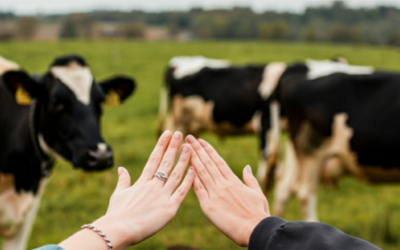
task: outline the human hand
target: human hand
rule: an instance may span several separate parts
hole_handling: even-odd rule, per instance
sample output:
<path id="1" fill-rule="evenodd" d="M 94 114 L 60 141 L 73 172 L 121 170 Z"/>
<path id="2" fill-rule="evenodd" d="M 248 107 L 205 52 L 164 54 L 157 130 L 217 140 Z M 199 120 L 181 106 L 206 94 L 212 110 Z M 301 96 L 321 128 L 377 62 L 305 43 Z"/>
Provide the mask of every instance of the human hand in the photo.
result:
<path id="1" fill-rule="evenodd" d="M 171 132 L 166 131 L 161 136 L 144 169 L 140 177 L 132 187 L 128 171 L 122 167 L 118 169 L 119 180 L 116 188 L 110 199 L 109 207 L 106 214 L 92 224 L 103 232 L 111 242 L 115 250 L 124 249 L 130 245 L 136 244 L 153 235 L 165 226 L 175 215 L 179 207 L 192 185 L 195 177 L 193 168 L 189 169 L 188 173 L 180 186 L 178 187 L 189 161 L 191 153 L 191 146 L 184 144 L 182 147 L 182 153 L 176 166 L 170 175 L 178 151 L 182 140 L 182 134 L 177 132 L 172 136 Z M 98 245 L 106 247 L 105 243 L 100 236 L 96 235 L 88 229 L 81 230 L 87 232 L 80 237 L 76 236 L 75 240 L 65 241 L 59 245 L 67 249 L 85 249 L 84 245 L 76 243 L 87 237 L 92 237 L 93 241 L 88 245 L 86 249 L 95 249 L 93 240 L 97 240 Z M 162 171 L 169 175 L 167 182 L 153 176 L 157 171 Z"/>
<path id="2" fill-rule="evenodd" d="M 190 163 L 196 168 L 196 175 L 193 186 L 203 212 L 214 225 L 223 233 L 237 244 L 241 246 L 248 246 L 251 234 L 260 221 L 270 216 L 267 200 L 262 191 L 256 179 L 253 175 L 250 166 L 246 166 L 243 172 L 244 183 L 235 175 L 223 159 L 219 155 L 214 148 L 205 141 L 200 139 L 197 141 L 193 136 L 189 135 L 186 140 L 194 150 L 191 155 Z"/>

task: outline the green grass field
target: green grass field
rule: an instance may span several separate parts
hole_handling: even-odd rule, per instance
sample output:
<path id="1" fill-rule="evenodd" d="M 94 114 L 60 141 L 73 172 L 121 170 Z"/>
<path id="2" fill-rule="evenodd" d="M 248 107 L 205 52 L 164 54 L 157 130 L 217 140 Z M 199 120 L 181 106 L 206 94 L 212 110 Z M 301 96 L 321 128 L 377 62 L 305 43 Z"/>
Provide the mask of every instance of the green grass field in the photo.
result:
<path id="1" fill-rule="evenodd" d="M 56 56 L 68 53 L 78 53 L 86 58 L 96 79 L 100 80 L 116 74 L 124 74 L 134 77 L 139 85 L 133 97 L 119 107 L 106 107 L 102 121 L 104 138 L 114 149 L 116 166 L 124 166 L 130 171 L 133 181 L 137 179 L 157 139 L 156 133 L 159 93 L 165 67 L 171 57 L 179 55 L 202 55 L 210 57 L 228 59 L 237 64 L 262 63 L 277 61 L 291 62 L 308 58 L 324 59 L 339 55 L 347 57 L 352 64 L 372 65 L 382 69 L 400 71 L 400 54 L 397 49 L 376 47 L 248 42 L 145 42 L 113 41 L 91 42 L 81 41 L 77 42 L 18 42 L 0 43 L 0 55 L 19 63 L 31 73 L 44 73 Z M 88 174 L 73 168 L 70 164 L 58 161 L 45 191 L 29 243 L 30 248 L 52 243 L 57 243 L 78 230 L 81 225 L 92 221 L 105 213 L 109 198 L 115 186 L 117 179 L 116 167 L 103 173 Z M 320 189 L 318 207 L 320 220 L 336 227 L 351 235 L 363 238 L 385 249 L 400 249 L 400 186 L 392 185 L 371 186 L 350 178 L 341 179 L 339 188 L 330 190 Z M 131 249 L 163 249 L 175 245 L 184 245 L 206 249 L 235 249 L 239 248 L 216 229 L 202 213 L 194 193 L 191 191 L 179 210 L 177 216 L 158 234 Z M 255 172 L 257 167 L 257 140 L 255 136 L 227 138 L 221 141 L 212 134 L 203 134 L 204 138 L 213 144 L 235 172 L 241 176 L 242 168 L 249 163 Z M 300 220 L 301 216 L 296 201 L 291 201 L 285 218 L 289 220 Z M 273 196 L 267 198 L 272 208 Z"/>

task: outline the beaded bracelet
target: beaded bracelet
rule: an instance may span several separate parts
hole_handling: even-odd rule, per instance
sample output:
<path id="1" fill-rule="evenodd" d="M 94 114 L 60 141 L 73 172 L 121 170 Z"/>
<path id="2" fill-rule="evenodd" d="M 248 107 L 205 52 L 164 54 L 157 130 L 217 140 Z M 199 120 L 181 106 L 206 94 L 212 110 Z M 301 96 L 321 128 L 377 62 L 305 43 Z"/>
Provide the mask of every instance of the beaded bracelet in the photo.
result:
<path id="1" fill-rule="evenodd" d="M 86 229 L 84 228 L 91 229 L 96 232 L 105 240 L 107 245 L 109 246 L 109 250 L 112 250 L 113 248 L 113 247 L 110 241 L 106 236 L 101 230 L 90 224 L 86 224 L 82 226 L 81 229 Z"/>

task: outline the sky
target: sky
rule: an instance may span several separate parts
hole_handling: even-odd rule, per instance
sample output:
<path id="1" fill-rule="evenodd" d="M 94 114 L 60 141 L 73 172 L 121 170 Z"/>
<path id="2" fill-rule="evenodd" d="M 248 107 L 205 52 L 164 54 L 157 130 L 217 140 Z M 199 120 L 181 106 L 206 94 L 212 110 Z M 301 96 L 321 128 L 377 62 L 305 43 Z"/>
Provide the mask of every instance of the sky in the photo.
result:
<path id="1" fill-rule="evenodd" d="M 36 14 L 63 13 L 104 9 L 129 10 L 135 9 L 149 11 L 176 10 L 186 10 L 195 7 L 202 7 L 206 9 L 219 8 L 229 8 L 235 6 L 246 6 L 251 7 L 254 11 L 261 12 L 265 10 L 271 10 L 297 12 L 302 12 L 308 6 L 314 6 L 327 5 L 331 4 L 333 0 L 110 0 L 65 0 L 61 1 L 57 0 L 0 0 L 0 10 L 10 10 L 18 14 Z M 387 5 L 400 7 L 400 0 L 345 0 L 346 4 L 351 7 L 371 7 L 379 5 Z"/>

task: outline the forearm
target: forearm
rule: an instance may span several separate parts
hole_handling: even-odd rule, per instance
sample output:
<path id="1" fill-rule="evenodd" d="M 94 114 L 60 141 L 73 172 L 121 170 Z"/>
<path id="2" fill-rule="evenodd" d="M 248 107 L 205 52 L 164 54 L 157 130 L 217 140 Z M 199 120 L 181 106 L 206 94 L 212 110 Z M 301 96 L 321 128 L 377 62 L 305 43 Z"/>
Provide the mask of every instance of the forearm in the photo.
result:
<path id="1" fill-rule="evenodd" d="M 302 249 L 319 249 L 323 250 L 338 249 L 353 249 L 378 250 L 379 248 L 364 240 L 350 236 L 335 228 L 326 224 L 322 223 L 300 222 L 302 221 L 289 222 L 277 217 L 269 217 L 258 224 L 254 230 L 250 238 L 249 249 Z"/>

